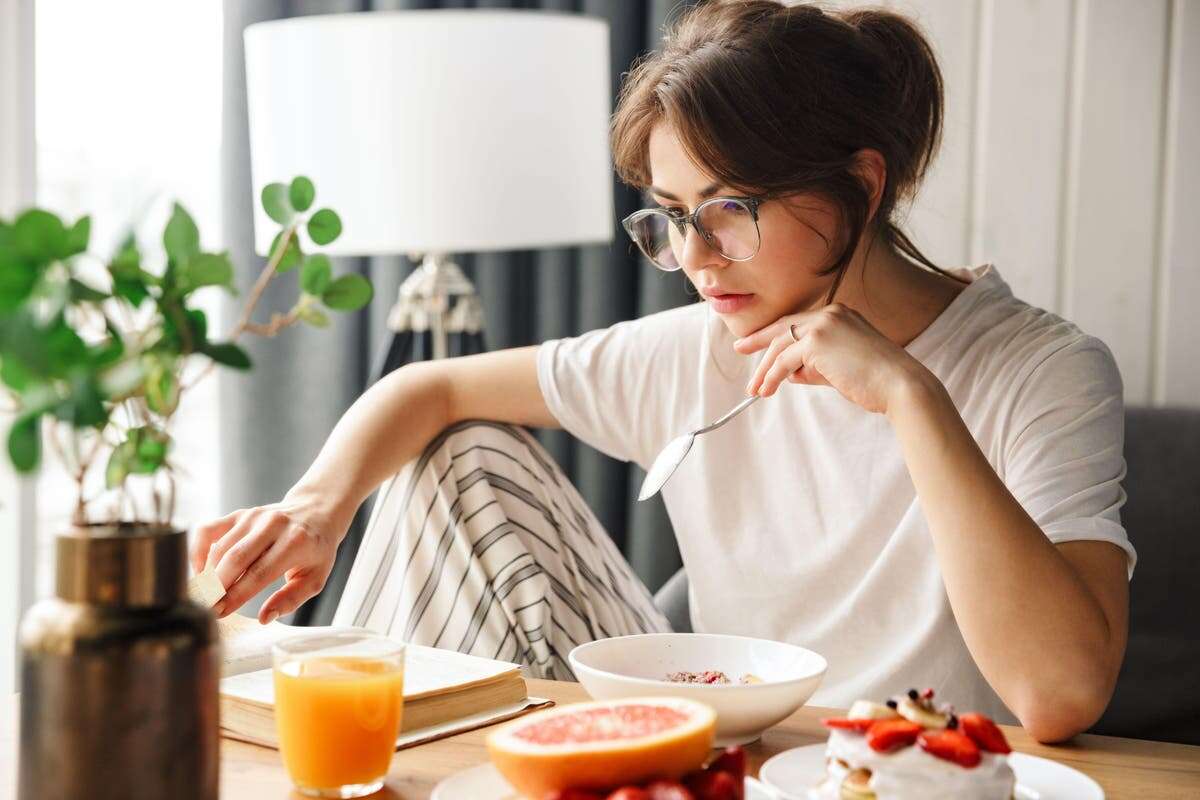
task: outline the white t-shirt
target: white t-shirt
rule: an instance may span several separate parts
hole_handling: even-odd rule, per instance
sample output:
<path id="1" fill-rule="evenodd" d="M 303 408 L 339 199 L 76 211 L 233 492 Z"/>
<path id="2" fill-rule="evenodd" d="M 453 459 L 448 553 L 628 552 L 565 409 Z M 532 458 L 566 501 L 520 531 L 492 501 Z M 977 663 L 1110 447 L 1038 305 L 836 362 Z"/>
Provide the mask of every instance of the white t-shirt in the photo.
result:
<path id="1" fill-rule="evenodd" d="M 849 402 L 831 388 L 784 384 L 776 395 L 756 404 L 727 426 L 701 437 L 662 492 L 689 577 L 693 630 L 763 637 L 802 645 L 825 655 L 829 669 L 811 703 L 844 708 L 859 698 L 880 699 L 913 688 L 933 687 L 954 706 L 1013 719 L 976 667 L 953 617 L 925 519 L 890 422 Z M 939 377 L 992 467 L 1051 541 L 1094 540 L 1110 541 L 1128 553 L 1130 575 L 1136 555 L 1119 520 L 1124 472 L 1122 383 L 1109 349 L 1067 321 L 1016 299 L 993 266 L 956 271 L 971 284 L 905 349 Z M 538 357 L 539 384 L 550 410 L 566 430 L 606 454 L 647 467 L 669 439 L 721 416 L 740 401 L 761 353 L 746 357 L 733 351 L 733 336 L 704 302 L 541 345 Z"/>

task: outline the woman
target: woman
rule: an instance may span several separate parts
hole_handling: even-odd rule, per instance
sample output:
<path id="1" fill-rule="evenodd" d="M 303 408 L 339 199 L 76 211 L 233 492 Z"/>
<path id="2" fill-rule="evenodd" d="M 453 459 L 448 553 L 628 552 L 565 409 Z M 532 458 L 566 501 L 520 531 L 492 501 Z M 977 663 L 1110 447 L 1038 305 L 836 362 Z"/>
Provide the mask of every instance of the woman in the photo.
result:
<path id="1" fill-rule="evenodd" d="M 657 267 L 683 270 L 705 302 L 534 347 L 404 367 L 369 390 L 341 419 L 314 464 L 280 503 L 233 513 L 198 529 L 193 566 L 214 565 L 229 591 L 218 612 L 228 614 L 282 574 L 287 580 L 259 611 L 264 622 L 289 612 L 321 588 L 356 507 L 387 478 L 335 621 L 390 631 L 411 640 L 521 661 L 539 675 L 570 677 L 563 655 L 580 640 L 669 627 L 575 491 L 520 426 L 561 427 L 614 456 L 647 466 L 670 438 L 717 417 L 750 393 L 766 397 L 721 432 L 702 437 L 663 492 L 690 577 L 693 627 L 791 641 L 825 654 L 830 669 L 813 703 L 836 706 L 929 684 L 961 706 L 1019 719 L 1038 740 L 1062 740 L 1092 725 L 1110 699 L 1125 647 L 1129 580 L 1135 555 L 1120 524 L 1123 422 L 1121 381 L 1108 349 L 1066 321 L 1016 300 L 992 266 L 944 271 L 927 260 L 892 221 L 897 205 L 914 193 L 939 144 L 943 108 L 941 76 L 929 44 L 904 17 L 878 10 L 835 12 L 755 0 L 701 4 L 668 30 L 663 49 L 634 66 L 623 87 L 612 130 L 616 166 L 624 181 L 647 190 L 656 205 L 625 220 L 627 232 Z"/>

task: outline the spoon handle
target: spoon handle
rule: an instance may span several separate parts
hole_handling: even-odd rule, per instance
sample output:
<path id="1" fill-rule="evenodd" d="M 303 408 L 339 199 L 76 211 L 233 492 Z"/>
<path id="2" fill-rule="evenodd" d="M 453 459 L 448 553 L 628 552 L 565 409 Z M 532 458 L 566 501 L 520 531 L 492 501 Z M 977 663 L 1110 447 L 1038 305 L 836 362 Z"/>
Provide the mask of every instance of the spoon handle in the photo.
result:
<path id="1" fill-rule="evenodd" d="M 696 435 L 706 433 L 714 430 L 722 426 L 735 417 L 755 402 L 760 399 L 761 395 L 753 395 L 744 400 L 720 418 L 707 426 L 700 429 L 695 432 Z"/>

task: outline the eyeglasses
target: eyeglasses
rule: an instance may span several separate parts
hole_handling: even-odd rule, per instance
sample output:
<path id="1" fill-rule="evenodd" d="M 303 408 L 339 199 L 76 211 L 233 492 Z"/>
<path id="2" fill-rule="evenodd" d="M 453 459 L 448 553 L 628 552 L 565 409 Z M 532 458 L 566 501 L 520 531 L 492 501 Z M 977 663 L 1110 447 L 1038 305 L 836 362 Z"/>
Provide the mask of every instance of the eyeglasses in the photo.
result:
<path id="1" fill-rule="evenodd" d="M 725 258 L 735 261 L 745 261 L 754 257 L 759 250 L 761 239 L 758 223 L 758 209 L 764 199 L 747 197 L 716 197 L 703 202 L 690 214 L 659 208 L 641 209 L 625 218 L 621 223 L 628 234 L 654 266 L 667 272 L 680 269 L 688 225 L 693 226 L 707 244 Z"/>

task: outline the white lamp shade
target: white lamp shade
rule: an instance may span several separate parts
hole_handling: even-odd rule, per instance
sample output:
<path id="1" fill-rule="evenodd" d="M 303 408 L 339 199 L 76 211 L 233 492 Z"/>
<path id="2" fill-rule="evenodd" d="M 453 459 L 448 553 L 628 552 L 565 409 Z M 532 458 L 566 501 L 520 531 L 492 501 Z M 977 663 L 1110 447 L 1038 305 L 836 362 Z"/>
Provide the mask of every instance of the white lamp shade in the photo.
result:
<path id="1" fill-rule="evenodd" d="M 328 205 L 341 215 L 344 234 L 324 251 L 337 255 L 483 251 L 608 242 L 613 234 L 612 170 L 607 131 L 611 106 L 608 25 L 602 20 L 576 15 L 519 11 L 444 11 L 432 10 L 312 16 L 254 24 L 245 30 L 249 127 L 255 207 L 256 250 L 265 255 L 279 227 L 263 213 L 259 199 L 263 186 L 306 174 L 318 188 L 315 208 Z"/>

